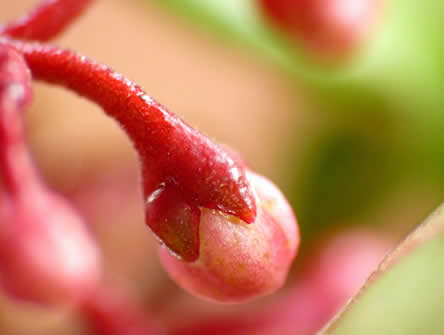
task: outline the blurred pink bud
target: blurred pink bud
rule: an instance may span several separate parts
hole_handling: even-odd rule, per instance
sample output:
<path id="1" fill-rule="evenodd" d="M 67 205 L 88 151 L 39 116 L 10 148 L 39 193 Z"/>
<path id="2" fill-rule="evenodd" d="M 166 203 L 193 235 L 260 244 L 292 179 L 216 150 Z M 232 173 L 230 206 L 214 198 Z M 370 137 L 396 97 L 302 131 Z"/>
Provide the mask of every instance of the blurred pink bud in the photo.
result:
<path id="1" fill-rule="evenodd" d="M 301 272 L 295 284 L 285 296 L 258 319 L 267 320 L 267 326 L 262 327 L 268 329 L 269 333 L 285 335 L 296 334 L 314 334 L 332 318 L 362 286 L 381 261 L 392 245 L 392 241 L 378 232 L 361 230 L 355 230 L 340 233 L 324 241 L 313 257 L 309 259 L 306 270 Z"/>
<path id="2" fill-rule="evenodd" d="M 379 233 L 361 230 L 346 232 L 338 235 L 328 241 L 317 258 L 312 261 L 310 280 L 317 289 L 319 295 L 319 299 L 330 304 L 332 314 L 336 312 L 338 308 L 346 303 L 362 286 L 389 250 L 392 244 L 390 240 Z"/>
<path id="3" fill-rule="evenodd" d="M 276 24 L 295 38 L 304 43 L 322 58 L 329 59 L 346 55 L 353 51 L 362 43 L 373 26 L 375 19 L 379 14 L 382 0 L 259 0 L 260 4 L 268 17 Z"/>
<path id="4" fill-rule="evenodd" d="M 239 302 L 271 293 L 280 288 L 285 281 L 290 264 L 295 256 L 299 243 L 299 233 L 297 227 L 296 220 L 288 203 L 276 186 L 262 176 L 248 172 L 247 177 L 256 193 L 255 197 L 258 210 L 256 220 L 251 224 L 247 224 L 237 218 L 223 214 L 217 211 L 202 208 L 200 224 L 200 251 L 198 260 L 194 262 L 183 262 L 169 252 L 166 247 L 162 247 L 160 251 L 161 260 L 168 273 L 178 284 L 191 293 L 208 299 L 223 302 Z"/>
<path id="5" fill-rule="evenodd" d="M 90 235 L 82 219 L 67 204 L 65 200 L 47 191 L 41 186 L 30 185 L 28 190 L 13 199 L 5 195 L 0 206 L 0 283 L 7 293 L 17 298 L 40 303 L 73 303 L 87 295 L 97 285 L 101 271 L 99 252 L 95 242 Z"/>

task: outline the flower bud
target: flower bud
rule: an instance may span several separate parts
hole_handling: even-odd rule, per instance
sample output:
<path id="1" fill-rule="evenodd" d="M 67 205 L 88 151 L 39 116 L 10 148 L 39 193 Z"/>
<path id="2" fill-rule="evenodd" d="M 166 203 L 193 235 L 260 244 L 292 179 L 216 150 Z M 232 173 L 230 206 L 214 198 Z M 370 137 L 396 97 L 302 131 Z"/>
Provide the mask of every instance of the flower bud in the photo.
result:
<path id="1" fill-rule="evenodd" d="M 47 304 L 72 303 L 85 297 L 97 284 L 100 277 L 100 259 L 98 250 L 95 242 L 90 235 L 84 222 L 66 203 L 64 199 L 38 188 L 31 188 L 19 198 L 9 199 L 5 196 L 0 207 L 0 284 L 10 296 L 28 301 Z"/>
<path id="2" fill-rule="evenodd" d="M 278 289 L 284 282 L 290 265 L 296 253 L 299 242 L 299 235 L 295 218 L 289 205 L 276 186 L 261 176 L 248 171 L 247 176 L 255 193 L 256 203 L 258 209 L 256 220 L 252 224 L 247 224 L 235 217 L 224 214 L 218 211 L 202 208 L 199 230 L 200 245 L 199 259 L 194 262 L 183 262 L 169 252 L 166 247 L 161 247 L 160 254 L 163 265 L 173 279 L 186 290 L 193 294 L 212 300 L 223 302 L 239 302 L 271 293 Z"/>
<path id="3" fill-rule="evenodd" d="M 351 53 L 365 40 L 366 36 L 371 29 L 380 9 L 380 0 L 261 0 L 260 4 L 265 14 L 284 31 L 307 46 L 316 55 L 323 59 L 340 58 Z"/>

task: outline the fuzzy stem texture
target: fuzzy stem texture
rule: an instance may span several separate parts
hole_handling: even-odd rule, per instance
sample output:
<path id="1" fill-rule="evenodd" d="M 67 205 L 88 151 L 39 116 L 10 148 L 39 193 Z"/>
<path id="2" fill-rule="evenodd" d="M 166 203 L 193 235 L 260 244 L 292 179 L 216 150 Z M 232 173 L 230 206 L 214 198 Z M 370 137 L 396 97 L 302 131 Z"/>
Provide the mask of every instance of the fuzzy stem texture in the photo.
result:
<path id="1" fill-rule="evenodd" d="M 0 27 L 0 35 L 6 35 L 14 38 L 39 41 L 48 41 L 61 33 L 73 23 L 85 10 L 94 0 L 46 0 L 26 15 L 6 25 Z"/>
<path id="2" fill-rule="evenodd" d="M 138 152 L 142 163 L 143 184 L 147 213 L 147 223 L 162 241 L 171 249 L 185 260 L 192 261 L 198 259 L 199 249 L 198 229 L 200 214 L 199 207 L 218 210 L 237 217 L 248 223 L 254 222 L 256 214 L 256 205 L 249 182 L 246 177 L 244 164 L 170 112 L 145 93 L 139 86 L 109 68 L 70 51 L 33 43 L 26 43 L 0 38 L 0 46 L 12 46 L 22 53 L 35 78 L 51 83 L 64 86 L 100 105 L 106 113 L 116 119 L 132 140 Z M 160 225 L 159 221 L 170 223 Z"/>

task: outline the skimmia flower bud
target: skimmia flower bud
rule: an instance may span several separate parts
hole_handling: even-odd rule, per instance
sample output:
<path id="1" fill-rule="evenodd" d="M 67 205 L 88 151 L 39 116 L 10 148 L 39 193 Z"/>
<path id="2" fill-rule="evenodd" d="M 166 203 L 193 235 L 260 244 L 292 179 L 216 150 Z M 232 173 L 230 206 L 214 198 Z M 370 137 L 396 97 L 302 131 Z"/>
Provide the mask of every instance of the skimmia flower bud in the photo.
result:
<path id="1" fill-rule="evenodd" d="M 273 292 L 282 285 L 286 277 L 288 269 L 295 255 L 299 242 L 299 238 L 295 218 L 287 202 L 276 186 L 263 177 L 249 171 L 247 176 L 256 194 L 258 212 L 255 221 L 250 226 L 236 218 L 214 210 L 203 209 L 200 224 L 200 255 L 198 260 L 194 262 L 183 262 L 173 255 L 165 248 L 161 248 L 161 261 L 174 280 L 191 293 L 210 299 L 225 302 L 238 302 Z"/>
<path id="2" fill-rule="evenodd" d="M 48 82 L 63 85 L 101 105 L 107 113 L 120 123 L 133 142 L 141 160 L 144 192 L 146 201 L 146 221 L 158 238 L 179 258 L 176 268 L 169 262 L 164 262 L 167 269 L 179 283 L 194 293 L 223 301 L 239 301 L 271 292 L 282 284 L 297 247 L 298 239 L 294 217 L 286 201 L 273 185 L 252 173 L 248 173 L 244 163 L 235 155 L 229 153 L 175 116 L 147 95 L 135 84 L 107 67 L 71 52 L 35 44 L 17 42 L 2 38 L 0 44 L 12 46 L 23 54 L 34 76 Z M 183 276 L 177 276 L 177 270 L 182 266 L 191 269 L 205 269 L 209 271 L 196 271 Z M 193 288 L 193 281 L 201 280 L 200 291 Z M 187 277 L 195 277 L 189 283 L 183 279 Z"/>
<path id="3" fill-rule="evenodd" d="M 7 199 L 9 203 L 1 207 L 0 230 L 0 284 L 11 296 L 24 300 L 47 304 L 69 304 L 84 299 L 95 286 L 100 278 L 100 263 L 99 252 L 82 219 L 67 205 L 65 200 L 49 192 L 40 185 L 32 189 L 27 189 L 19 198 Z"/>
<path id="4" fill-rule="evenodd" d="M 259 0 L 260 5 L 267 16 L 284 31 L 307 46 L 315 55 L 325 60 L 341 58 L 353 52 L 365 39 L 372 27 L 381 7 L 380 0 Z"/>
<path id="5" fill-rule="evenodd" d="M 69 0 L 47 1 L 28 19 L 23 21 L 23 27 L 17 30 L 13 24 L 6 26 L 0 39 L 0 47 L 12 48 L 22 54 L 34 78 L 63 86 L 95 102 L 120 124 L 133 143 L 139 155 L 142 171 L 146 223 L 173 256 L 163 251 L 162 258 L 167 269 L 180 284 L 193 293 L 220 301 L 240 301 L 272 292 L 283 283 L 290 264 L 296 252 L 299 237 L 295 219 L 289 206 L 277 188 L 265 179 L 248 171 L 243 161 L 203 135 L 147 95 L 139 86 L 107 67 L 73 52 L 39 44 L 14 41 L 10 37 L 47 39 L 66 26 L 76 14 L 60 16 L 55 28 L 40 19 L 58 7 L 82 9 L 89 1 L 80 1 L 76 4 Z M 33 31 L 29 36 L 25 31 Z"/>
<path id="6" fill-rule="evenodd" d="M 29 72 L 21 56 L 11 48 L 3 46 L 0 49 L 0 222 L 0 285 L 8 294 L 30 301 L 45 303 L 70 303 L 88 293 L 96 284 L 99 277 L 99 262 L 98 251 L 82 220 L 62 198 L 51 191 L 42 183 L 33 166 L 24 138 L 22 120 L 22 110 L 30 96 L 30 77 Z"/>
<path id="7" fill-rule="evenodd" d="M 0 38 L 0 45 L 12 46 L 22 53 L 35 78 L 54 84 L 60 84 L 97 103 L 124 128 L 139 154 L 142 166 L 143 187 L 148 214 L 146 217 L 147 223 L 160 240 L 185 260 L 192 261 L 198 258 L 199 242 L 196 233 L 199 223 L 199 207 L 219 210 L 227 214 L 233 215 L 249 223 L 255 221 L 256 209 L 250 185 L 247 180 L 243 163 L 229 154 L 218 145 L 184 122 L 150 97 L 137 85 L 109 68 L 72 52 L 34 43 L 24 43 Z M 171 218 L 177 216 L 182 218 L 179 226 Z M 168 222 L 160 226 L 159 222 Z M 177 228 L 182 231 L 176 233 Z"/>

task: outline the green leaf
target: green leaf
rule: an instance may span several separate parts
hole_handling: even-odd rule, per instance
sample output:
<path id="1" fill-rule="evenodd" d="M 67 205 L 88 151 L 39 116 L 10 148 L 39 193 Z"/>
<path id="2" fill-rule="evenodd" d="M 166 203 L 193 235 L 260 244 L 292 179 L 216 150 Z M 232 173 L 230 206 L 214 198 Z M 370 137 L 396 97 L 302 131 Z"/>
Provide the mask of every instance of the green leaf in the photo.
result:
<path id="1" fill-rule="evenodd" d="M 340 126 L 329 129 L 316 139 L 315 144 L 308 144 L 309 150 L 305 155 L 300 155 L 296 158 L 303 162 L 300 167 L 299 174 L 288 177 L 287 186 L 291 201 L 298 210 L 298 216 L 304 244 L 321 231 L 330 229 L 340 223 L 351 223 L 356 224 L 363 216 L 371 214 L 371 210 L 383 204 L 387 197 L 397 184 L 401 174 L 402 169 L 398 164 L 397 147 L 392 145 L 392 128 L 379 124 L 385 120 L 376 120 L 362 117 L 363 122 L 358 121 L 346 126 Z M 373 136 L 375 127 L 379 129 L 378 136 Z"/>
<path id="2" fill-rule="evenodd" d="M 338 314 L 319 335 L 323 335 L 376 334 L 381 335 L 390 334 L 403 335 L 430 334 L 442 334 L 443 329 L 442 320 L 444 313 L 444 268 L 443 264 L 444 256 L 444 205 L 440 206 L 430 217 L 404 240 L 393 252 L 388 255 L 361 290 L 351 301 L 342 312 Z"/>

